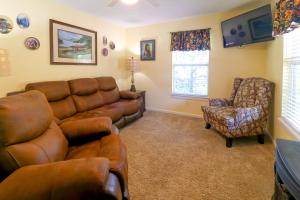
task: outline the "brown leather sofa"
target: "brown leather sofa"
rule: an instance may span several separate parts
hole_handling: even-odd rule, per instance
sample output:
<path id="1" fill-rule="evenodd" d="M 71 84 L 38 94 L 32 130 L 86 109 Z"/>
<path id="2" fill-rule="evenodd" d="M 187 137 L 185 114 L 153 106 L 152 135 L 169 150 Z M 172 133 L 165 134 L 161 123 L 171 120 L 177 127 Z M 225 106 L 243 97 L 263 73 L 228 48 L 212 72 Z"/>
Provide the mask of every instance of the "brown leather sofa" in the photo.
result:
<path id="1" fill-rule="evenodd" d="M 110 117 L 115 125 L 120 128 L 142 116 L 143 112 L 141 107 L 143 101 L 139 94 L 127 91 L 119 91 L 118 87 L 114 78 L 110 77 L 100 77 L 96 78 L 84 78 L 67 81 L 55 81 L 32 83 L 26 85 L 26 90 L 38 90 L 45 94 L 56 118 L 56 122 L 60 124 L 71 121 L 75 121 L 79 119 L 101 116 L 105 116 Z"/>
<path id="2" fill-rule="evenodd" d="M 119 200 L 128 198 L 127 181 L 127 161 L 126 148 L 118 134 L 117 128 L 113 128 L 111 119 L 107 117 L 79 118 L 75 121 L 68 120 L 59 127 L 56 123 L 51 109 L 44 94 L 38 91 L 30 91 L 20 94 L 0 99 L 0 175 L 1 179 L 0 188 L 0 199 L 11 200 L 61 200 L 112 199 Z M 54 113 L 61 119 L 68 119 L 74 111 L 76 107 L 72 108 L 71 97 L 65 95 L 70 93 L 65 82 L 53 83 L 46 93 L 51 101 Z M 86 110 L 83 98 L 79 95 L 94 94 L 88 96 L 89 100 L 98 94 L 93 88 L 83 93 L 83 89 L 78 89 L 74 81 L 71 85 L 72 93 L 78 95 L 77 107 Z M 64 97 L 65 101 L 56 101 Z"/>

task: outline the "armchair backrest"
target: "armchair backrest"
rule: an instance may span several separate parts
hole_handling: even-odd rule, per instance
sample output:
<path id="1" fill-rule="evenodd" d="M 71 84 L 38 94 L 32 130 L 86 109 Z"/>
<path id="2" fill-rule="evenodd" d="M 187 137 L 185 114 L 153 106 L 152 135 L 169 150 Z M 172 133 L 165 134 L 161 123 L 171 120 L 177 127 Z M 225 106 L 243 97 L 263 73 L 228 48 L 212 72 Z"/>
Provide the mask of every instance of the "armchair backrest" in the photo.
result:
<path id="1" fill-rule="evenodd" d="M 272 101 L 274 84 L 271 82 L 265 79 L 261 78 L 245 78 L 240 84 L 235 96 L 233 106 L 236 107 L 245 107 L 262 106 L 262 108 L 266 111 L 264 112 L 268 112 L 271 102 Z"/>
<path id="2" fill-rule="evenodd" d="M 23 166 L 53 162 L 63 160 L 68 150 L 68 143 L 61 130 L 54 121 L 53 113 L 44 94 L 38 91 L 34 90 L 28 92 L 3 98 L 0 99 L 0 179 L 3 179 L 15 170 Z"/>

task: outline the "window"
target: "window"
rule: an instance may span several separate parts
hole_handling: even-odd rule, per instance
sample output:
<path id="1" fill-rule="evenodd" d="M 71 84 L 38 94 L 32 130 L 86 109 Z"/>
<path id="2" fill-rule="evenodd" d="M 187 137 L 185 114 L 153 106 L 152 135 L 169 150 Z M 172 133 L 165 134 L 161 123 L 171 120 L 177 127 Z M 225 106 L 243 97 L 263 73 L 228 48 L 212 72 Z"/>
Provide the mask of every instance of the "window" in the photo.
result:
<path id="1" fill-rule="evenodd" d="M 173 51 L 172 54 L 173 69 L 172 86 L 172 94 L 176 96 L 184 96 L 207 97 L 208 93 L 208 76 L 209 54 L 209 50 L 205 51 Z"/>
<path id="2" fill-rule="evenodd" d="M 300 28 L 299 28 L 285 35 L 284 36 L 284 56 L 283 79 L 283 84 L 282 105 L 282 117 L 285 122 L 293 128 L 296 132 L 300 133 Z"/>

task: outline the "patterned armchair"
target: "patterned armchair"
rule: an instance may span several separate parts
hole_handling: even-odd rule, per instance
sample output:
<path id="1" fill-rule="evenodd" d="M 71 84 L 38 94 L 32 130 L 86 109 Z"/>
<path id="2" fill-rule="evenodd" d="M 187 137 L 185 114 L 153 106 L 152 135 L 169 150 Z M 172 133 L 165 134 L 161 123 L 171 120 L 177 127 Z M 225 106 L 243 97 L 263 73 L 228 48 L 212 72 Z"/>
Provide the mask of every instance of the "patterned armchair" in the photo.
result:
<path id="1" fill-rule="evenodd" d="M 258 142 L 262 144 L 264 143 L 264 130 L 267 124 L 271 102 L 272 101 L 274 84 L 266 79 L 260 78 L 245 78 L 247 79 L 235 78 L 232 93 L 230 99 L 209 99 L 209 106 L 202 106 L 203 115 L 206 122 L 206 128 L 208 129 L 212 126 L 226 137 L 226 147 L 232 147 L 232 139 L 245 136 L 258 136 Z"/>

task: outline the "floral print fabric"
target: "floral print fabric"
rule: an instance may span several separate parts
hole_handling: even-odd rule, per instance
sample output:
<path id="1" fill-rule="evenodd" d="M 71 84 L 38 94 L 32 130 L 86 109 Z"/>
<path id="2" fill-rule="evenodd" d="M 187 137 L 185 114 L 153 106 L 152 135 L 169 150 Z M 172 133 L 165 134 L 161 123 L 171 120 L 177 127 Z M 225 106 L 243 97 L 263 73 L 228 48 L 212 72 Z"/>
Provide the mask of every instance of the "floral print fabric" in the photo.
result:
<path id="1" fill-rule="evenodd" d="M 232 96 L 233 100 L 219 99 L 209 99 L 209 106 L 202 106 L 202 109 L 205 121 L 213 126 L 217 130 L 227 137 L 232 138 L 236 137 L 249 136 L 264 134 L 264 130 L 267 124 L 269 114 L 269 110 L 273 95 L 273 83 L 267 80 L 260 78 L 248 78 L 246 79 L 236 78 L 234 82 L 234 87 L 232 93 L 235 97 Z"/>
<path id="2" fill-rule="evenodd" d="M 200 30 L 189 31 L 177 32 L 171 33 L 171 51 L 192 51 L 199 50 L 197 51 L 204 50 L 210 50 L 210 29 L 202 29 Z"/>
<path id="3" fill-rule="evenodd" d="M 276 5 L 276 7 L 274 19 L 273 30 L 274 36 L 281 35 L 285 33 L 287 33 L 299 27 L 300 27 L 300 0 L 279 0 Z"/>

